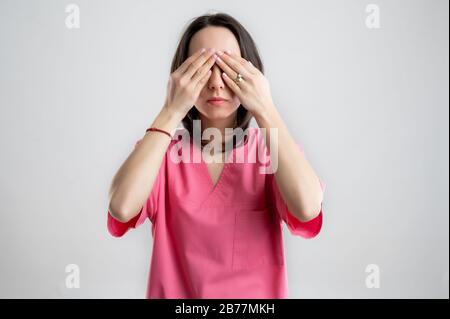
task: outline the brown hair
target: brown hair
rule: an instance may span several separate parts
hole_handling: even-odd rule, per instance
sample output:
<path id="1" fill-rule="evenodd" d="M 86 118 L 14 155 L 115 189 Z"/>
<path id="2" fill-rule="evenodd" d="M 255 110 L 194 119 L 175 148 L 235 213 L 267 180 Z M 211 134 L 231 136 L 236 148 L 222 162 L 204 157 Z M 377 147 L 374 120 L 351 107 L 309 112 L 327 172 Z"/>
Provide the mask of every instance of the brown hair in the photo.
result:
<path id="1" fill-rule="evenodd" d="M 248 60 L 264 74 L 264 69 L 257 47 L 249 33 L 238 21 L 228 14 L 222 13 L 216 13 L 214 14 L 206 14 L 193 19 L 193 20 L 187 27 L 182 35 L 171 64 L 171 73 L 175 71 L 188 57 L 189 44 L 195 33 L 208 26 L 218 26 L 227 28 L 234 34 L 240 47 L 241 55 L 244 59 Z M 242 104 L 238 106 L 237 115 L 237 127 L 241 127 L 244 131 L 248 128 L 252 115 Z M 199 119 L 199 111 L 193 106 L 189 111 L 182 121 L 183 126 L 189 131 L 190 136 L 193 136 L 193 119 Z"/>

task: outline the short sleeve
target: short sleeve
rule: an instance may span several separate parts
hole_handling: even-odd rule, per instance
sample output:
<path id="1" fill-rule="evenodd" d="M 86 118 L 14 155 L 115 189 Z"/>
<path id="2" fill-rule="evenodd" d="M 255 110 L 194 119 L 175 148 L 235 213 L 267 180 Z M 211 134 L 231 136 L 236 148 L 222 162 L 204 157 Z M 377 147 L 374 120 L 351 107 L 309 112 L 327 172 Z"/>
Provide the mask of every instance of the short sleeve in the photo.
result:
<path id="1" fill-rule="evenodd" d="M 307 239 L 315 237 L 320 231 L 322 226 L 323 213 L 322 210 L 322 202 L 320 212 L 315 218 L 309 221 L 305 222 L 301 221 L 290 212 L 280 192 L 276 181 L 275 174 L 272 174 L 271 187 L 273 203 L 275 209 L 279 216 L 286 224 L 289 230 L 293 235 L 297 235 Z M 319 178 L 319 182 L 323 193 L 327 185 Z M 300 148 L 301 152 L 305 152 L 301 144 L 297 143 L 297 146 Z"/>
<path id="2" fill-rule="evenodd" d="M 125 223 L 118 220 L 113 217 L 109 211 L 107 215 L 107 228 L 110 234 L 115 237 L 120 237 L 124 235 L 130 228 L 136 228 L 145 222 L 148 217 L 153 224 L 156 217 L 157 205 L 160 193 L 161 181 L 164 177 L 163 175 L 165 170 L 165 158 L 162 163 L 155 181 L 151 191 L 139 213 L 132 219 Z M 135 145 L 135 148 L 139 144 L 141 140 L 138 140 Z"/>

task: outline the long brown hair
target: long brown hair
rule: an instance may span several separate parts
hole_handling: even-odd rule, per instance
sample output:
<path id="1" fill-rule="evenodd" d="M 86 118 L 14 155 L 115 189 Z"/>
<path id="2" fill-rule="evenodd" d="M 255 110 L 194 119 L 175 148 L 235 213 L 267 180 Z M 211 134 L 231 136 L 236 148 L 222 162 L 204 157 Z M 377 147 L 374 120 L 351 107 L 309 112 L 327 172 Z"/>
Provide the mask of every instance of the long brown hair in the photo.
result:
<path id="1" fill-rule="evenodd" d="M 241 55 L 244 59 L 248 60 L 264 74 L 264 68 L 256 45 L 248 31 L 233 17 L 224 13 L 215 13 L 213 14 L 205 14 L 193 19 L 186 28 L 181 37 L 171 64 L 171 73 L 175 71 L 188 57 L 189 44 L 195 33 L 208 26 L 218 26 L 227 28 L 234 34 L 240 47 Z M 238 106 L 237 115 L 237 127 L 241 127 L 244 131 L 248 128 L 252 115 L 242 104 Z M 199 111 L 193 106 L 182 121 L 183 126 L 188 130 L 191 137 L 193 136 L 193 120 L 199 119 Z"/>

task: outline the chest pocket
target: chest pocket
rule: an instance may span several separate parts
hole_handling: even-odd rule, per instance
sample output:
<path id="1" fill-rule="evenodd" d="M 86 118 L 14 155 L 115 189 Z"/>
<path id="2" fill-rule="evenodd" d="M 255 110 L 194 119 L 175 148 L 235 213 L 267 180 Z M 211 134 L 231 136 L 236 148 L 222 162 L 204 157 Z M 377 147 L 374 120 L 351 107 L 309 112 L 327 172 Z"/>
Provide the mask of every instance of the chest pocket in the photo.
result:
<path id="1" fill-rule="evenodd" d="M 283 245 L 280 221 L 276 217 L 272 210 L 272 206 L 262 209 L 245 209 L 236 211 L 235 216 L 232 268 L 236 270 L 238 269 L 249 268 L 265 265 L 277 265 L 279 266 L 284 264 Z"/>

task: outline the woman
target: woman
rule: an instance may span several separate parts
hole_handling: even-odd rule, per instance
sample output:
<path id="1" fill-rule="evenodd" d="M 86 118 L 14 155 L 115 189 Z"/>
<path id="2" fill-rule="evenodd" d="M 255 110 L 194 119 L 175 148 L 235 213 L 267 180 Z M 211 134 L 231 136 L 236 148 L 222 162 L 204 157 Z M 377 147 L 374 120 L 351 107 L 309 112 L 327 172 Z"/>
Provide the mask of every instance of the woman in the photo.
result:
<path id="1" fill-rule="evenodd" d="M 135 228 L 149 218 L 152 226 L 153 252 L 146 298 L 287 298 L 286 268 L 282 237 L 282 222 L 286 223 L 291 233 L 310 239 L 319 233 L 322 223 L 322 200 L 325 187 L 306 159 L 302 148 L 289 133 L 272 100 L 268 81 L 263 74 L 263 66 L 256 47 L 250 35 L 238 21 L 226 14 L 203 15 L 192 21 L 183 34 L 173 59 L 165 103 L 150 127 L 115 175 L 111 185 L 108 218 L 108 230 L 114 236 L 121 236 L 130 228 Z M 270 154 L 269 163 L 263 165 L 249 161 L 231 161 L 239 153 L 248 155 L 257 153 Z M 200 122 L 203 135 L 203 140 L 196 139 L 196 125 Z M 230 134 L 228 128 L 245 130 L 245 134 Z M 260 128 L 248 127 L 253 116 Z M 261 173 L 264 165 L 273 168 L 272 173 Z M 202 155 L 212 152 L 212 160 L 206 161 Z M 176 129 L 181 121 L 185 129 Z M 261 146 L 260 140 L 269 142 Z"/>

